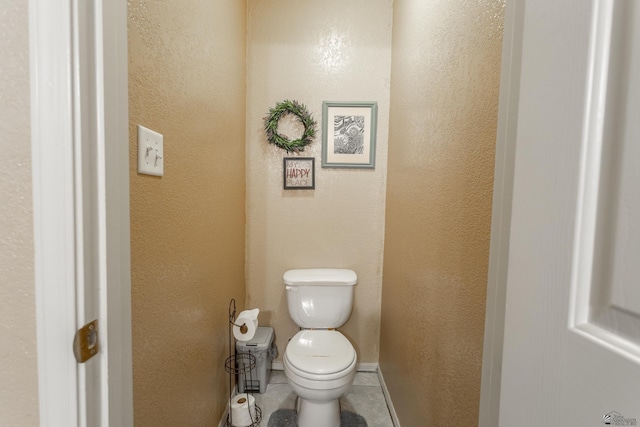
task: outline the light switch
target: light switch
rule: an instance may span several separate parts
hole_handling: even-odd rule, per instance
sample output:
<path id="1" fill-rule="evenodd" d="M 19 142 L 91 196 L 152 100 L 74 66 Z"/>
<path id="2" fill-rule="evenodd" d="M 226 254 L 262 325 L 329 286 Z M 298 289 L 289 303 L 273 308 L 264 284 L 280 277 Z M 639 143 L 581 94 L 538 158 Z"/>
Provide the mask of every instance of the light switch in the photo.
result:
<path id="1" fill-rule="evenodd" d="M 163 135 L 140 125 L 138 125 L 138 173 L 159 176 L 163 176 L 164 170 L 163 163 L 164 159 L 163 142 Z"/>

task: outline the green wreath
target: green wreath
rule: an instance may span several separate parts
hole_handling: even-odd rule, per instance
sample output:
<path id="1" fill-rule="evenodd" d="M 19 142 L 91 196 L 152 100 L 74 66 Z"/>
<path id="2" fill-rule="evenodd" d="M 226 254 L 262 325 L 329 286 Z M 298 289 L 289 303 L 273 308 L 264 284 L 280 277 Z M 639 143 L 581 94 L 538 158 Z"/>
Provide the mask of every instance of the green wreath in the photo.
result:
<path id="1" fill-rule="evenodd" d="M 269 114 L 264 120 L 264 126 L 268 142 L 277 146 L 289 152 L 296 151 L 294 152 L 304 151 L 304 147 L 312 142 L 316 132 L 316 122 L 311 116 L 304 105 L 295 101 L 285 100 L 269 110 Z M 289 114 L 296 115 L 304 127 L 304 131 L 301 137 L 292 141 L 278 133 L 278 126 L 279 120 Z"/>

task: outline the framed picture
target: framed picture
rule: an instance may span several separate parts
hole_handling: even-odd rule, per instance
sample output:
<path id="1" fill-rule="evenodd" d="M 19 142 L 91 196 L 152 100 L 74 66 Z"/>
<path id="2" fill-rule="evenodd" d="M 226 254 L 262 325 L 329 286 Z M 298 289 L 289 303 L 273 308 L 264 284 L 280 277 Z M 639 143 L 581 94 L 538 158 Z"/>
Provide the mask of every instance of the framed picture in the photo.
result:
<path id="1" fill-rule="evenodd" d="M 332 102 L 324 101 L 323 106 L 322 168 L 375 168 L 375 161 L 376 130 L 377 122 L 377 102 Z"/>
<path id="2" fill-rule="evenodd" d="M 315 158 L 292 157 L 290 158 L 284 158 L 284 163 L 283 167 L 284 173 L 283 177 L 284 189 L 315 189 Z"/>

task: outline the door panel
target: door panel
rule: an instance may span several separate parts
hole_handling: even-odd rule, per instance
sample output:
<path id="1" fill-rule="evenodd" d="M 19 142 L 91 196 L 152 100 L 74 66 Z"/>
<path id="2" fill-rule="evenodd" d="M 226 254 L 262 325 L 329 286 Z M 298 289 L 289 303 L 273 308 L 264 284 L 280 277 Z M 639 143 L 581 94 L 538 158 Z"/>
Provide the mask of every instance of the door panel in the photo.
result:
<path id="1" fill-rule="evenodd" d="M 638 120 L 640 109 L 640 7 L 629 1 L 539 1 L 525 3 L 512 214 L 500 412 L 500 426 L 582 426 L 631 425 L 640 421 L 640 241 L 640 150 Z"/>
<path id="2" fill-rule="evenodd" d="M 593 104 L 603 111 L 602 122 L 603 136 L 593 135 L 588 140 L 594 147 L 587 151 L 585 174 L 600 176 L 599 187 L 585 186 L 583 198 L 598 201 L 583 207 L 596 221 L 593 235 L 584 229 L 581 239 L 594 241 L 593 278 L 582 282 L 576 286 L 589 288 L 590 300 L 587 307 L 581 308 L 589 313 L 584 319 L 577 319 L 578 324 L 585 322 L 602 327 L 612 335 L 611 340 L 631 341 L 624 344 L 625 351 L 633 351 L 634 344 L 640 344 L 640 287 L 638 283 L 640 272 L 640 226 L 638 220 L 640 193 L 637 189 L 640 182 L 640 146 L 637 142 L 640 135 L 637 119 L 640 115 L 640 83 L 636 77 L 640 74 L 640 42 L 638 29 L 634 27 L 634 22 L 640 22 L 640 10 L 635 2 L 619 2 L 602 6 L 599 38 L 604 41 L 597 44 L 604 52 L 608 46 L 610 51 L 607 77 L 594 82 L 592 92 L 603 94 L 609 92 L 609 96 L 594 97 Z M 588 265 L 590 260 L 579 260 L 579 265 Z M 597 56 L 606 56 L 603 51 Z"/>

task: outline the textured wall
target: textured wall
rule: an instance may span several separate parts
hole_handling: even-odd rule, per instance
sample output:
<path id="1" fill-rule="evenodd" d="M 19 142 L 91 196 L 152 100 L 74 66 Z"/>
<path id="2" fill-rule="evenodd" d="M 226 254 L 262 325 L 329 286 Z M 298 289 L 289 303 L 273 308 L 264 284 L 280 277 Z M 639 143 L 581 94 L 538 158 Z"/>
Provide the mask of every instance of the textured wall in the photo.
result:
<path id="1" fill-rule="evenodd" d="M 241 309 L 245 299 L 244 263 L 245 203 L 245 51 L 246 2 L 235 0 L 215 1 L 196 0 L 169 2 L 129 0 L 129 62 L 131 198 L 131 225 L 134 415 L 136 426 L 214 426 L 220 421 L 228 394 L 228 377 L 224 369 L 224 361 L 227 356 L 227 311 L 230 298 L 236 298 Z M 137 174 L 136 124 L 141 124 L 164 134 L 165 175 L 161 178 Z"/>
<path id="2" fill-rule="evenodd" d="M 298 329 L 288 316 L 282 274 L 290 268 L 335 267 L 354 269 L 359 277 L 352 317 L 341 330 L 354 343 L 360 362 L 377 362 L 378 355 L 387 144 L 388 130 L 392 0 L 354 0 L 347 2 L 336 0 L 253 0 L 248 2 L 247 195 L 247 306 L 261 308 L 260 323 L 274 327 L 281 360 L 287 341 Z M 377 101 L 379 107 L 376 170 L 321 169 L 321 131 L 314 143 L 300 155 L 316 157 L 316 190 L 282 190 L 282 158 L 287 156 L 284 151 L 267 143 L 262 127 L 267 110 L 283 99 L 295 99 L 305 104 L 321 126 L 322 101 Z"/>
<path id="3" fill-rule="evenodd" d="M 21 0 L 8 0 L 3 3 L 0 17 L 0 140 L 0 349 L 0 424 L 8 426 L 37 426 L 39 422 L 38 406 L 37 362 L 33 256 L 33 226 L 31 188 L 31 169 L 29 79 L 28 4 Z"/>
<path id="4" fill-rule="evenodd" d="M 380 366 L 402 425 L 414 426 L 477 425 L 489 246 L 494 155 L 503 15 L 503 1 L 446 1 L 396 0 L 394 6 L 392 81 L 381 337 Z"/>

